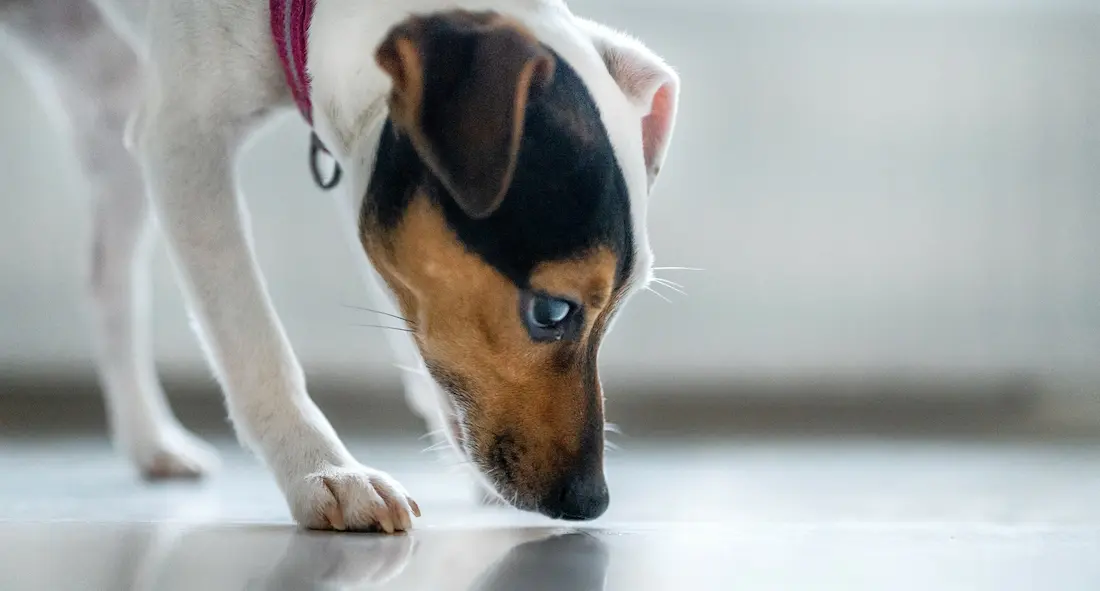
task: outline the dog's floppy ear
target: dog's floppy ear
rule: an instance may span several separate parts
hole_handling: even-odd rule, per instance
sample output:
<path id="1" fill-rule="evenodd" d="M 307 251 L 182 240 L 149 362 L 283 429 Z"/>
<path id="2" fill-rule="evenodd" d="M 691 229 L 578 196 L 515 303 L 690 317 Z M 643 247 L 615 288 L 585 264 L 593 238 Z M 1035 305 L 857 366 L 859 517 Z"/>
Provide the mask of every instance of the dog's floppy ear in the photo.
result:
<path id="1" fill-rule="evenodd" d="M 644 114 L 641 121 L 645 163 L 651 189 L 663 165 L 675 123 L 679 97 L 680 81 L 677 73 L 659 57 L 637 40 L 594 22 L 581 19 L 581 25 L 588 33 L 614 79 L 630 100 L 641 107 Z"/>
<path id="2" fill-rule="evenodd" d="M 488 216 L 499 207 L 511 184 L 522 137 L 526 107 L 533 93 L 546 86 L 554 72 L 554 57 L 524 27 L 493 12 L 450 11 L 409 18 L 391 30 L 376 52 L 376 62 L 393 79 L 389 103 L 391 119 L 400 131 L 407 134 L 418 154 L 465 213 L 476 220 Z"/>

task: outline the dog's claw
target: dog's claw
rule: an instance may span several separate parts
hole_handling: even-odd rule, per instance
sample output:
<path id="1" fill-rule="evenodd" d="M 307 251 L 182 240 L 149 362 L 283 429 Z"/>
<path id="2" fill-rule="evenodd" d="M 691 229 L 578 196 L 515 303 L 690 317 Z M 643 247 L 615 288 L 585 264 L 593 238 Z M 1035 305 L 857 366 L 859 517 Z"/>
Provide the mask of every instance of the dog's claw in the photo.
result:
<path id="1" fill-rule="evenodd" d="M 385 517 L 380 520 L 380 524 L 382 531 L 388 534 L 392 534 L 395 530 L 394 525 L 390 517 Z"/>
<path id="2" fill-rule="evenodd" d="M 329 527 L 330 528 L 337 531 L 344 531 L 346 527 L 339 504 L 333 494 L 333 501 L 325 506 L 323 513 Z"/>

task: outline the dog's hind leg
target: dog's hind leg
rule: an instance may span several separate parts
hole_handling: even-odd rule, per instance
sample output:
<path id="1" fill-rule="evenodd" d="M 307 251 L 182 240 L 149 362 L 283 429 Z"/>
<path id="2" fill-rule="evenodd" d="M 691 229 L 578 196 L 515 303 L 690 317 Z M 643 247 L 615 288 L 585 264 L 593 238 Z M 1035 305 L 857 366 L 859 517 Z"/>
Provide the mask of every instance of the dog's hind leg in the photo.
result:
<path id="1" fill-rule="evenodd" d="M 180 425 L 170 408 L 156 374 L 148 317 L 150 288 L 148 270 L 153 224 L 140 167 L 123 146 L 126 122 L 140 95 L 141 63 L 132 51 L 107 25 L 91 3 L 66 0 L 34 0 L 0 7 L 0 27 L 16 41 L 32 83 L 57 98 L 65 130 L 78 154 L 95 205 L 89 286 L 96 355 L 114 443 L 133 461 L 143 477 L 151 479 L 200 476 L 218 463 L 211 448 Z"/>

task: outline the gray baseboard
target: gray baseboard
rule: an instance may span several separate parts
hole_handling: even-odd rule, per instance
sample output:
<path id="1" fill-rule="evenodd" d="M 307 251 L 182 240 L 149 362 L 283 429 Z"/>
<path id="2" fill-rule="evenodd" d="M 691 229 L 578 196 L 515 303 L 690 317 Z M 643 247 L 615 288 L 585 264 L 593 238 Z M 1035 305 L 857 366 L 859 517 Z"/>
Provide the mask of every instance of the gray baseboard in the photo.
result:
<path id="1" fill-rule="evenodd" d="M 844 435 L 904 436 L 1059 437 L 1100 437 L 1100 399 L 1089 384 L 1078 384 L 1076 389 L 1063 387 L 1055 396 L 1052 382 L 1018 376 L 862 376 L 858 378 L 835 376 L 775 376 L 714 383 L 636 385 L 618 389 L 630 395 L 608 396 L 606 418 L 620 426 L 627 437 L 698 437 L 752 435 L 803 436 Z M 104 409 L 94 378 L 86 375 L 25 375 L 0 377 L 0 436 L 105 431 Z M 395 383 L 367 390 L 352 380 L 316 377 L 311 380 L 311 392 L 340 432 L 380 434 L 422 434 L 424 423 L 410 411 Z M 184 423 L 208 436 L 230 436 L 231 430 L 217 385 L 210 379 L 169 375 L 165 380 L 174 408 Z"/>

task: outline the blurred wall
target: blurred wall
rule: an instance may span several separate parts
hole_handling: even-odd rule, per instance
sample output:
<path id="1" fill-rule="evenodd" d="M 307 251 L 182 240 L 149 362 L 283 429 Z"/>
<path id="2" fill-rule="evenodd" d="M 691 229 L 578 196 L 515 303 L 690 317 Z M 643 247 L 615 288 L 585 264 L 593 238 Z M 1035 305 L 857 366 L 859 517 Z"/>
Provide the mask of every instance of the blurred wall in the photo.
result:
<path id="1" fill-rule="evenodd" d="M 643 292 L 628 307 L 601 355 L 606 379 L 620 396 L 653 379 L 723 380 L 758 372 L 845 371 L 1075 372 L 1095 366 L 1100 350 L 1100 2 L 761 2 L 591 0 L 572 2 L 575 11 L 634 32 L 679 69 L 683 79 L 681 116 L 673 148 L 651 208 L 651 232 L 659 265 L 702 267 L 703 272 L 669 271 L 660 274 L 684 285 L 687 297 L 664 289 L 670 303 Z M 89 208 L 75 165 L 41 104 L 12 64 L 0 61 L 0 374 L 87 371 L 89 359 L 80 291 Z M 290 116 L 274 127 L 243 160 L 243 183 L 253 211 L 256 241 L 274 298 L 308 372 L 367 379 L 394 379 L 380 331 L 356 326 L 374 319 L 342 305 L 369 305 L 327 198 L 312 187 L 306 166 L 306 128 Z M 157 352 L 164 368 L 206 375 L 162 251 L 155 258 Z"/>

